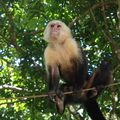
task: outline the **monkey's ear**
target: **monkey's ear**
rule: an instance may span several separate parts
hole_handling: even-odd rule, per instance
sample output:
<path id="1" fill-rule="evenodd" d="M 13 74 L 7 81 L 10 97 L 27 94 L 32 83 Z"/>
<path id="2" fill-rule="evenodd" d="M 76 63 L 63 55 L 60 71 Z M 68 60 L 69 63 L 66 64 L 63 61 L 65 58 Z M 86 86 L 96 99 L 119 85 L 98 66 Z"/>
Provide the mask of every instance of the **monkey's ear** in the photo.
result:
<path id="1" fill-rule="evenodd" d="M 49 29 L 49 28 L 48 25 L 44 31 L 43 35 L 43 39 L 48 42 L 49 40 L 49 35 L 50 37 L 49 32 L 50 34 Z"/>

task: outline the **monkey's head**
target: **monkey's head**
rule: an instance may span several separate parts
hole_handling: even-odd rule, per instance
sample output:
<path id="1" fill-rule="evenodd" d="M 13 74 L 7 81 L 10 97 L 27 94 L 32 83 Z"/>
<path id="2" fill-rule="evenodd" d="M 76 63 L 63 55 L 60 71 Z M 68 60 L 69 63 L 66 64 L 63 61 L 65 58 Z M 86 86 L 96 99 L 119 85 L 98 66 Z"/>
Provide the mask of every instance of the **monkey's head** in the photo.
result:
<path id="1" fill-rule="evenodd" d="M 55 42 L 60 43 L 61 43 L 70 38 L 72 38 L 71 31 L 70 30 L 66 25 L 66 24 L 58 20 L 52 20 L 54 21 L 50 21 L 45 29 L 44 33 L 44 37 L 43 37 L 46 41 L 50 43 L 55 43 L 53 42 L 57 43 Z"/>

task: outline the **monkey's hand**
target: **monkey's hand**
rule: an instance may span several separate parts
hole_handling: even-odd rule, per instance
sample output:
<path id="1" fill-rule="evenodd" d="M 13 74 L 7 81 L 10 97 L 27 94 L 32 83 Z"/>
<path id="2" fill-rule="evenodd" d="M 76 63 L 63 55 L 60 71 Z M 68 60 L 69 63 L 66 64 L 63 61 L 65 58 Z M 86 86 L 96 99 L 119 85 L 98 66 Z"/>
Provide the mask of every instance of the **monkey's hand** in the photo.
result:
<path id="1" fill-rule="evenodd" d="M 96 89 L 91 90 L 88 94 L 91 94 L 87 96 L 89 97 L 87 98 L 93 98 L 97 96 L 98 94 L 98 90 Z"/>
<path id="2" fill-rule="evenodd" d="M 55 99 L 55 92 L 53 91 L 49 91 L 48 94 L 49 100 L 54 103 L 56 102 Z"/>
<path id="3" fill-rule="evenodd" d="M 73 90 L 75 95 L 78 96 L 76 95 L 81 96 L 82 93 L 83 95 L 83 90 L 82 92 L 83 88 L 81 88 L 77 85 L 75 85 L 74 87 L 73 85 Z"/>

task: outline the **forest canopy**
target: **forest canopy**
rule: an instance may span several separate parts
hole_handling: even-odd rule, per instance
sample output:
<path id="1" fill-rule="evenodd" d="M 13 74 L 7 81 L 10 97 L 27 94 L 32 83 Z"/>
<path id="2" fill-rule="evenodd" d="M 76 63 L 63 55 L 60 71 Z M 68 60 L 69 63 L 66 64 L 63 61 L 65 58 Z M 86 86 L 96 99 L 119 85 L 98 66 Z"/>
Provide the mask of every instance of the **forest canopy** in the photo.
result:
<path id="1" fill-rule="evenodd" d="M 43 32 L 48 22 L 52 20 L 60 20 L 64 22 L 69 26 L 72 31 L 73 36 L 82 47 L 86 55 L 89 67 L 90 74 L 94 73 L 93 72 L 103 59 L 106 55 L 112 66 L 112 71 L 113 79 L 116 85 L 105 89 L 101 96 L 98 99 L 99 104 L 102 111 L 105 117 L 110 120 L 119 120 L 120 118 L 120 56 L 120 0 L 54 0 L 0 0 L 0 118 L 4 120 L 75 120 L 81 119 L 89 120 L 88 116 L 82 105 L 76 105 L 67 107 L 64 114 L 61 116 L 57 113 L 54 104 L 50 104 L 47 97 L 35 98 L 34 95 L 47 94 L 47 89 L 46 74 L 43 55 L 47 44 L 43 39 Z M 27 96 L 33 96 L 32 98 L 27 98 Z"/>

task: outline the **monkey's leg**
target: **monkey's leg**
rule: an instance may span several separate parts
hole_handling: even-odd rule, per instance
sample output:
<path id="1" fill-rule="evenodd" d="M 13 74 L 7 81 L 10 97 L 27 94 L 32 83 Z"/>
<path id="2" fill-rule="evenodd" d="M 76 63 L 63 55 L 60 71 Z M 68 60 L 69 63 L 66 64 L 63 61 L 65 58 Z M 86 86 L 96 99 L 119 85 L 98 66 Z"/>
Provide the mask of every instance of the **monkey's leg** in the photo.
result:
<path id="1" fill-rule="evenodd" d="M 57 91 L 59 91 L 58 85 L 59 83 L 59 70 L 57 66 L 49 66 L 48 69 L 48 91 L 49 89 L 48 95 L 51 101 L 55 102 L 54 97 L 55 95 L 53 94 L 57 94 Z"/>
<path id="2" fill-rule="evenodd" d="M 65 109 L 64 99 L 64 95 L 63 92 L 59 91 L 56 95 L 55 97 L 55 101 L 56 107 L 58 113 L 63 114 Z"/>

